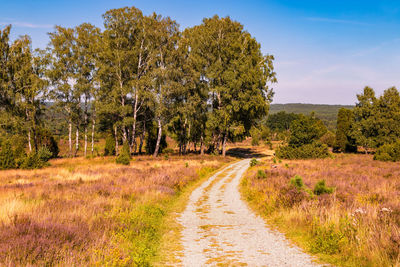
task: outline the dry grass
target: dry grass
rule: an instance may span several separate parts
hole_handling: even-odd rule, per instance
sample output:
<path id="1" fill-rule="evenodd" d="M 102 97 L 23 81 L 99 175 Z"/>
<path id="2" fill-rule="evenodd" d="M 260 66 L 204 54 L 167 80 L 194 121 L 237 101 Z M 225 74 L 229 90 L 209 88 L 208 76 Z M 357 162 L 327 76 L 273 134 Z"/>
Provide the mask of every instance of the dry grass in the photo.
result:
<path id="1" fill-rule="evenodd" d="M 266 160 L 262 165 L 251 168 L 242 183 L 244 196 L 249 200 L 253 207 L 265 216 L 269 222 L 276 226 L 308 251 L 318 255 L 325 261 L 342 266 L 400 266 L 400 164 L 373 161 L 371 155 L 338 155 L 333 159 L 286 161 L 276 164 Z M 328 186 L 336 187 L 332 194 L 323 194 L 318 196 L 312 193 L 315 184 L 323 178 Z M 302 190 L 290 185 L 290 179 L 297 175 L 301 176 L 305 186 Z M 261 179 L 257 178 L 257 170 L 264 170 L 267 178 Z"/>
<path id="2" fill-rule="evenodd" d="M 203 156 L 171 157 L 167 159 L 156 159 L 145 156 L 135 158 L 129 166 L 116 165 L 113 157 L 89 159 L 78 158 L 53 160 L 50 167 L 44 169 L 27 171 L 21 170 L 0 171 L 0 265 L 127 265 L 148 265 L 157 252 L 161 226 L 169 210 L 169 205 L 178 198 L 182 189 L 200 178 L 205 176 L 231 159 L 211 156 Z"/>

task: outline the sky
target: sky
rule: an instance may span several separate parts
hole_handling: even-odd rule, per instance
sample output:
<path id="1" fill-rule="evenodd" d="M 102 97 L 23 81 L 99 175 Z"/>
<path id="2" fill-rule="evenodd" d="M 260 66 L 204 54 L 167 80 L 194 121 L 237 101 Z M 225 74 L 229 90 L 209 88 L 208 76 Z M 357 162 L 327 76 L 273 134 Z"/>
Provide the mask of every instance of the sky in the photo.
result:
<path id="1" fill-rule="evenodd" d="M 131 6 L 139 8 L 147 15 L 155 12 L 164 16 L 169 16 L 180 24 L 181 29 L 200 24 L 204 17 L 210 17 L 216 14 L 222 17 L 228 16 L 244 25 L 245 30 L 258 40 L 264 54 L 272 54 L 275 58 L 274 64 L 277 75 L 278 83 L 273 85 L 275 93 L 273 103 L 353 104 L 357 102 L 356 94 L 361 93 L 365 86 L 372 86 L 378 95 L 391 86 L 397 86 L 400 90 L 400 1 L 386 0 L 346 0 L 248 0 L 244 1 L 206 0 L 199 1 L 177 0 L 56 0 L 0 0 L 0 28 L 12 23 L 12 38 L 27 34 L 32 37 L 33 47 L 45 48 L 49 41 L 48 33 L 53 31 L 54 24 L 66 27 L 74 27 L 84 22 L 88 22 L 102 28 L 103 24 L 102 15 L 109 9 Z"/>

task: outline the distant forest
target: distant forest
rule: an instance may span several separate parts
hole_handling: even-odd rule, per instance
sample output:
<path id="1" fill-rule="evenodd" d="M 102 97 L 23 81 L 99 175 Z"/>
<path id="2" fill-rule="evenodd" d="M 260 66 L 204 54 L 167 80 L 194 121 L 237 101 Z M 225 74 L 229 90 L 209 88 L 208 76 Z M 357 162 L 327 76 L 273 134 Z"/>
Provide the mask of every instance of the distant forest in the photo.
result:
<path id="1" fill-rule="evenodd" d="M 313 112 L 315 113 L 315 117 L 321 119 L 325 125 L 329 130 L 334 132 L 336 128 L 338 111 L 342 108 L 352 109 L 356 106 L 348 105 L 338 105 L 316 104 L 288 103 L 290 104 L 271 104 L 270 107 L 269 114 L 275 114 L 279 112 L 284 111 L 287 113 L 291 113 L 308 115 Z"/>

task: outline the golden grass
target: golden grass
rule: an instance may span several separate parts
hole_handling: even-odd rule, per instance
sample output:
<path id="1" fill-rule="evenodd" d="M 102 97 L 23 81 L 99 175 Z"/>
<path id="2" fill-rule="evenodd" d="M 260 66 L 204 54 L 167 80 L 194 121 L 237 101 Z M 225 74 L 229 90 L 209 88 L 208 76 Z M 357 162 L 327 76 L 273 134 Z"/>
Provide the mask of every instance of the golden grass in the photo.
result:
<path id="1" fill-rule="evenodd" d="M 274 165 L 270 160 L 261 165 L 249 169 L 242 182 L 242 192 L 253 208 L 265 217 L 268 222 L 287 234 L 287 236 L 311 253 L 318 255 L 323 261 L 342 266 L 400 266 L 400 164 L 373 161 L 371 155 L 335 155 L 335 158 L 315 160 L 304 160 L 284 161 Z M 311 193 L 316 183 L 322 179 L 326 181 L 327 186 L 335 186 L 335 191 L 331 194 L 316 195 Z M 305 187 L 300 190 L 290 185 L 290 180 L 296 175 L 302 177 Z M 265 171 L 266 179 L 257 178 L 257 170 Z"/>
<path id="2" fill-rule="evenodd" d="M 59 265 L 63 266 L 82 265 L 148 265 L 158 253 L 160 238 L 166 233 L 165 222 L 172 220 L 174 211 L 181 209 L 188 192 L 186 188 L 193 188 L 196 180 L 203 179 L 211 172 L 233 159 L 213 156 L 198 156 L 192 155 L 184 157 L 172 156 L 167 159 L 157 159 L 147 156 L 135 157 L 129 166 L 115 165 L 115 157 L 102 157 L 91 159 L 77 158 L 52 160 L 50 167 L 38 170 L 14 170 L 0 171 L 0 265 Z"/>

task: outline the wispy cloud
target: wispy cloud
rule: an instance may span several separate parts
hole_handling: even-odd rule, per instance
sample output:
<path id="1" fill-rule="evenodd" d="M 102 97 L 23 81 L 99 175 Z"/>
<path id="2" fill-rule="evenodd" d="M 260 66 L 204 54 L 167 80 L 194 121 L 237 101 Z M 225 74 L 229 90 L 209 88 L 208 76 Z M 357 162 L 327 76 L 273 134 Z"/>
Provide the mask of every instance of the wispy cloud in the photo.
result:
<path id="1" fill-rule="evenodd" d="M 27 28 L 42 29 L 48 29 L 53 28 L 54 25 L 48 24 L 36 24 L 27 22 L 15 21 L 6 22 L 2 21 L 4 22 L 0 22 L 0 25 L 5 26 L 3 25 L 8 25 L 10 24 L 15 27 Z"/>
<path id="2" fill-rule="evenodd" d="M 363 22 L 350 20 L 336 19 L 331 18 L 315 17 L 307 17 L 306 20 L 318 22 L 336 23 L 339 24 L 350 24 L 357 25 L 370 26 L 371 24 Z"/>

